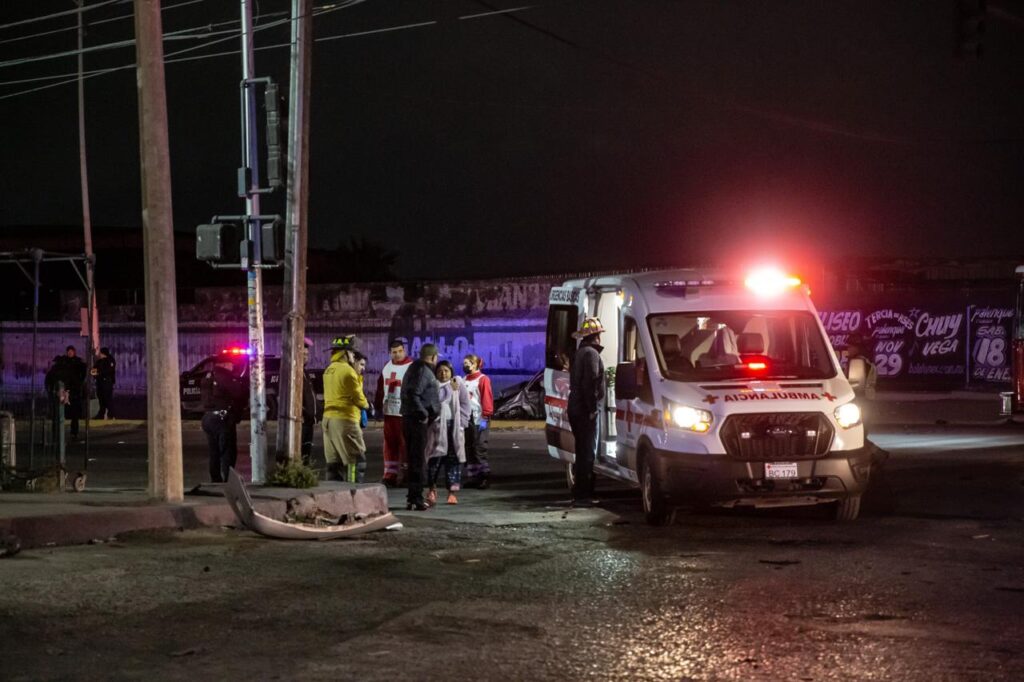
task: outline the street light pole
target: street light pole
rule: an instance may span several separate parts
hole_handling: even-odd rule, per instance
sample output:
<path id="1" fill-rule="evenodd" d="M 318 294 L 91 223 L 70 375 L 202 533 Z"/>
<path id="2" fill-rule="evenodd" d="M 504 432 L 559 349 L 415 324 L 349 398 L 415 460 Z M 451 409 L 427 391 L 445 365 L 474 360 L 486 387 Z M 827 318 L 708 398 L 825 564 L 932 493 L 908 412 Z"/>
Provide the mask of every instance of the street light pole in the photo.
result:
<path id="1" fill-rule="evenodd" d="M 243 262 L 247 274 L 248 332 L 251 355 L 249 368 L 250 378 L 250 448 L 252 483 L 265 483 L 268 467 L 267 456 L 263 300 L 262 290 L 261 223 L 257 220 L 246 220 L 247 240 L 251 247 L 251 253 L 243 254 Z M 245 194 L 247 216 L 260 216 L 257 120 L 256 102 L 252 8 L 249 0 L 240 0 L 242 31 L 242 101 L 243 133 L 242 154 L 244 174 L 243 181 L 248 183 Z"/>

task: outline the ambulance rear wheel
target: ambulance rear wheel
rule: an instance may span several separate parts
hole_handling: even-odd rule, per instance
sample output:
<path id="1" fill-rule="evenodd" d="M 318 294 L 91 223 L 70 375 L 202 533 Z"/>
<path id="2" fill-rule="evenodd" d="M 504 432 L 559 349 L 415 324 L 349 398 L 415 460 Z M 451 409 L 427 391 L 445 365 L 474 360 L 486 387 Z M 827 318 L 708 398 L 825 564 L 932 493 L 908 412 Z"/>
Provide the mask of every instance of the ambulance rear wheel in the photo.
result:
<path id="1" fill-rule="evenodd" d="M 852 495 L 837 502 L 834 512 L 834 517 L 836 521 L 845 522 L 853 521 L 858 518 L 861 504 L 861 495 Z"/>
<path id="2" fill-rule="evenodd" d="M 639 476 L 644 516 L 648 524 L 655 526 L 663 526 L 668 524 L 671 518 L 671 510 L 664 495 L 661 483 L 654 468 L 649 463 L 649 455 L 642 451 L 640 459 L 640 467 Z"/>

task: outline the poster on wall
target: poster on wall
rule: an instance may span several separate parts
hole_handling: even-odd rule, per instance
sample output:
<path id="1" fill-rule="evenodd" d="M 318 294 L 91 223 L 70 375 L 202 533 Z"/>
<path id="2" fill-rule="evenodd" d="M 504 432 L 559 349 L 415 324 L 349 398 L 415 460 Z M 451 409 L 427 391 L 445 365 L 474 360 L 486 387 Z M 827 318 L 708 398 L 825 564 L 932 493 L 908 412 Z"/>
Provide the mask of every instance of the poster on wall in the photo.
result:
<path id="1" fill-rule="evenodd" d="M 1009 307 L 972 306 L 968 309 L 970 318 L 970 383 L 975 384 L 1009 384 L 1011 380 L 1011 356 L 1010 352 L 1013 317 L 1014 310 Z"/>
<path id="2" fill-rule="evenodd" d="M 854 339 L 861 339 L 865 353 L 874 362 L 880 380 L 911 379 L 948 383 L 962 382 L 966 376 L 967 340 L 967 321 L 964 309 L 953 305 L 936 304 L 927 306 L 884 306 L 825 311 L 820 312 L 822 323 L 835 349 L 841 354 Z"/>

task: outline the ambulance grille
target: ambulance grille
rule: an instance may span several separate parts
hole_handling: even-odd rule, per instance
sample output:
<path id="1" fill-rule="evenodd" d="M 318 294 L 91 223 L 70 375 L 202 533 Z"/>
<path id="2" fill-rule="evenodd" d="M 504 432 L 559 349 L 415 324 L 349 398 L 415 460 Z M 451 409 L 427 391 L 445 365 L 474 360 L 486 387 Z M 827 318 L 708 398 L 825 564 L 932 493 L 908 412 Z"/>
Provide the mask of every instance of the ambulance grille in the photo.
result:
<path id="1" fill-rule="evenodd" d="M 732 457 L 744 460 L 781 460 L 820 457 L 828 452 L 834 436 L 834 429 L 826 417 L 820 412 L 795 413 L 765 413 L 735 414 L 728 417 L 723 424 L 720 434 L 726 452 Z"/>

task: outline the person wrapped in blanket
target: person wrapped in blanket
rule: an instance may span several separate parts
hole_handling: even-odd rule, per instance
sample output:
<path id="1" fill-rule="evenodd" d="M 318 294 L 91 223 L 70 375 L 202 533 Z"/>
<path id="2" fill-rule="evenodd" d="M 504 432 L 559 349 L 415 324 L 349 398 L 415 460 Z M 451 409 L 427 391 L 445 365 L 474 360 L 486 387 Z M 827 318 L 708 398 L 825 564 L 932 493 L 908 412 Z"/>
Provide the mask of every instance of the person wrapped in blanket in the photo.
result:
<path id="1" fill-rule="evenodd" d="M 427 477 L 429 488 L 426 498 L 426 505 L 433 506 L 437 501 L 437 480 L 443 469 L 448 493 L 447 504 L 452 505 L 458 504 L 457 494 L 461 486 L 461 469 L 466 460 L 465 431 L 470 422 L 472 409 L 468 391 L 464 380 L 454 375 L 452 364 L 446 360 L 437 363 L 435 373 L 439 383 L 440 417 L 431 424 L 427 436 L 426 452 L 428 460 L 428 472 Z"/>

